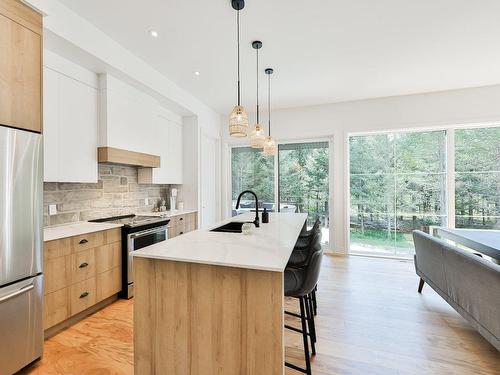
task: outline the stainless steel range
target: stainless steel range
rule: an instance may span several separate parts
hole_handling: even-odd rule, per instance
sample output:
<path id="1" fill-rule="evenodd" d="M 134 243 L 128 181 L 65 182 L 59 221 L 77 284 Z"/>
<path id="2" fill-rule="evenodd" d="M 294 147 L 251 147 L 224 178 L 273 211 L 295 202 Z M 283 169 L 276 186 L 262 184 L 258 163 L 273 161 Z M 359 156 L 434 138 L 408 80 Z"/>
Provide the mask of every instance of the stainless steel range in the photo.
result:
<path id="1" fill-rule="evenodd" d="M 106 222 L 123 224 L 122 231 L 122 290 L 120 297 L 128 299 L 133 297 L 134 284 L 133 281 L 133 251 L 164 241 L 168 239 L 168 232 L 167 225 L 171 219 L 162 217 L 131 215 L 92 220 L 92 222 Z"/>

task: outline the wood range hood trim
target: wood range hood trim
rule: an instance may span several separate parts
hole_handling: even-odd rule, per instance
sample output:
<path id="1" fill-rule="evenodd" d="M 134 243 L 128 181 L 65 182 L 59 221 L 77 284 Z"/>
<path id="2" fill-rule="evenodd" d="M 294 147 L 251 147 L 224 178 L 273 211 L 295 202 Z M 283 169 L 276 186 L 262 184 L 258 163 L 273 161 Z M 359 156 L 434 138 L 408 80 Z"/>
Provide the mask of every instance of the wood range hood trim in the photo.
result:
<path id="1" fill-rule="evenodd" d="M 109 163 L 122 164 L 140 167 L 153 168 L 160 168 L 160 156 L 132 151 L 117 148 L 109 147 L 98 147 L 98 163 Z"/>

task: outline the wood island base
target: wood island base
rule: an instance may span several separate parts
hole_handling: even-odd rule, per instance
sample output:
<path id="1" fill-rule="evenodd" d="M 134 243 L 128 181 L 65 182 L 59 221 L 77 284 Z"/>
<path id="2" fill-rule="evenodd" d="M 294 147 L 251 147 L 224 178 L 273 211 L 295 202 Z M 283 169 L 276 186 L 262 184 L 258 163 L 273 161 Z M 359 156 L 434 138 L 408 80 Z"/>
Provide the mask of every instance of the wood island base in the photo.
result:
<path id="1" fill-rule="evenodd" d="M 135 295 L 134 300 L 134 366 L 136 375 L 168 374 L 173 375 L 236 375 L 284 375 L 283 310 L 284 306 L 283 287 L 283 272 L 277 272 L 135 257 L 134 262 Z"/>

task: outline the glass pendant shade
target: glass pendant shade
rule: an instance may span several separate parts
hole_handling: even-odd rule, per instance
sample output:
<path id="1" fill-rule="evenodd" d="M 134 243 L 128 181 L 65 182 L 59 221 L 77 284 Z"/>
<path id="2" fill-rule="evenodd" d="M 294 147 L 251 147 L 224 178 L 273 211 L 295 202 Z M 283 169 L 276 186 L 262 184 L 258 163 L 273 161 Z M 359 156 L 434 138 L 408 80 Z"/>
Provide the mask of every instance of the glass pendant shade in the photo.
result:
<path id="1" fill-rule="evenodd" d="M 272 156 L 276 155 L 277 149 L 277 148 L 276 144 L 274 140 L 271 136 L 267 136 L 264 144 L 263 151 L 264 155 L 268 156 Z"/>
<path id="2" fill-rule="evenodd" d="M 248 118 L 248 114 L 242 106 L 236 105 L 230 115 L 229 122 L 229 128 L 230 136 L 235 137 L 246 137 L 247 135 L 249 123 Z"/>
<path id="3" fill-rule="evenodd" d="M 261 125 L 257 123 L 251 133 L 250 140 L 250 144 L 252 148 L 262 149 L 264 146 L 266 138 L 265 135 L 264 130 Z"/>

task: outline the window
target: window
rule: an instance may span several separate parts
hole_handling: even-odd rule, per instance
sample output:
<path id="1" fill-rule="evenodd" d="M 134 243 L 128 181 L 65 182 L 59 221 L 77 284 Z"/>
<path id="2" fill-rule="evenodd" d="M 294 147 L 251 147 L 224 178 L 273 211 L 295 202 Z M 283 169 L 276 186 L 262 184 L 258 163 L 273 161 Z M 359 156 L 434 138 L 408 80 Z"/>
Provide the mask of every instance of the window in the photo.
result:
<path id="1" fill-rule="evenodd" d="M 255 209 L 255 202 L 251 195 L 242 198 L 240 210 L 236 211 L 236 201 L 240 193 L 245 190 L 251 190 L 255 192 L 259 199 L 259 204 L 261 201 L 264 207 L 274 207 L 275 198 L 274 179 L 274 157 L 270 157 L 263 155 L 262 151 L 248 147 L 234 147 L 231 153 L 232 185 L 232 216 L 237 214 Z"/>
<path id="2" fill-rule="evenodd" d="M 329 237 L 329 209 L 328 205 L 329 199 L 329 151 L 328 142 L 310 142 L 304 143 L 278 144 L 279 174 L 279 203 L 281 212 L 299 212 L 308 213 L 308 227 L 312 227 L 316 218 L 320 218 L 322 229 L 322 242 L 325 247 L 328 243 Z"/>
<path id="3" fill-rule="evenodd" d="M 485 128 L 457 129 L 455 133 L 455 218 L 457 228 L 500 229 L 500 127 Z"/>
<path id="4" fill-rule="evenodd" d="M 414 251 L 411 233 L 415 228 L 429 232 L 429 226 L 446 225 L 446 131 L 430 132 L 395 133 L 349 137 L 350 155 L 350 252 L 355 253 L 386 256 L 411 257 Z"/>

